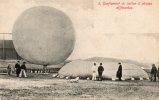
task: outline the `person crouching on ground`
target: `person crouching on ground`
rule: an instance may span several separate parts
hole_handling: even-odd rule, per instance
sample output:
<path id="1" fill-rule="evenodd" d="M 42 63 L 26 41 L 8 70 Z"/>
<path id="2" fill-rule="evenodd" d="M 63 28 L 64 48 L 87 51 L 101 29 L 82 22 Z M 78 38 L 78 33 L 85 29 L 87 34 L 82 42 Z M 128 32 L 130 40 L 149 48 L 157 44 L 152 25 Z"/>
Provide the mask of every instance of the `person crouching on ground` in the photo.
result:
<path id="1" fill-rule="evenodd" d="M 102 67 L 102 63 L 100 63 L 100 67 L 99 65 L 98 70 L 99 80 L 102 81 L 102 74 L 104 70 L 103 65 Z"/>
<path id="2" fill-rule="evenodd" d="M 11 73 L 11 65 L 9 64 L 7 68 L 8 74 L 10 77 Z"/>
<path id="3" fill-rule="evenodd" d="M 116 76 L 119 80 L 120 81 L 121 81 L 122 73 L 122 66 L 120 62 L 118 63 L 119 65 L 118 69 L 116 75 Z"/>
<path id="4" fill-rule="evenodd" d="M 151 75 L 151 81 L 155 81 L 156 82 L 157 70 L 156 66 L 154 65 L 156 64 L 152 64 Z"/>
<path id="5" fill-rule="evenodd" d="M 22 76 L 23 73 L 24 77 L 27 77 L 26 73 L 26 69 L 25 62 L 23 62 L 23 64 L 21 66 L 21 71 L 19 77 L 23 77 Z"/>
<path id="6" fill-rule="evenodd" d="M 97 71 L 96 68 L 97 70 L 96 66 L 97 68 L 96 63 L 94 63 L 94 65 L 92 67 L 92 80 L 94 80 L 95 82 L 97 75 Z"/>

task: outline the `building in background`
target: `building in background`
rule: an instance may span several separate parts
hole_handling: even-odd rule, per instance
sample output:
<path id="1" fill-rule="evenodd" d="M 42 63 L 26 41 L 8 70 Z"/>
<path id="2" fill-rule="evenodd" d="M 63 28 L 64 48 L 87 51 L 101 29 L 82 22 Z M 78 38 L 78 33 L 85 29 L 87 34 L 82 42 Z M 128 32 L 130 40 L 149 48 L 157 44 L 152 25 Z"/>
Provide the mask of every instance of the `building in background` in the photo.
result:
<path id="1" fill-rule="evenodd" d="M 10 33 L 0 33 L 0 60 L 18 60 L 22 58 L 17 54 L 17 53 L 14 47 L 12 40 L 12 34 Z"/>

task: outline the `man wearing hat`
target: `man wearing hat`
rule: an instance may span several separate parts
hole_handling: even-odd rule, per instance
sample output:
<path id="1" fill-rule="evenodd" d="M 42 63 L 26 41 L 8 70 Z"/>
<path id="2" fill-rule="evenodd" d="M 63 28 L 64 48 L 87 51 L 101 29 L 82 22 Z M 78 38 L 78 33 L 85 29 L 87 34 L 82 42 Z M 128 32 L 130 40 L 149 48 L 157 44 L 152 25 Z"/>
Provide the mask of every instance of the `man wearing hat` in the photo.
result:
<path id="1" fill-rule="evenodd" d="M 157 73 L 158 79 L 158 83 L 159 81 L 159 65 L 158 67 Z M 158 63 L 159 63 L 159 62 L 158 61 Z"/>
<path id="2" fill-rule="evenodd" d="M 154 65 L 156 64 L 152 64 L 151 75 L 151 81 L 155 81 L 156 82 L 157 70 L 156 66 Z"/>
<path id="3" fill-rule="evenodd" d="M 102 63 L 100 63 L 100 66 L 98 68 L 98 73 L 99 79 L 98 80 L 102 81 L 103 77 L 102 79 L 102 74 L 104 70 L 104 66 L 103 68 Z"/>
<path id="4" fill-rule="evenodd" d="M 21 71 L 19 77 L 22 77 L 22 74 L 24 74 L 24 77 L 27 77 L 26 73 L 26 69 L 25 62 L 23 62 L 23 64 L 21 66 Z"/>
<path id="5" fill-rule="evenodd" d="M 122 66 L 120 62 L 118 63 L 119 65 L 117 72 L 116 77 L 118 77 L 119 81 L 121 81 L 122 73 Z"/>
<path id="6" fill-rule="evenodd" d="M 17 61 L 16 65 L 15 63 L 15 68 L 17 76 L 18 78 L 21 71 L 20 65 L 20 61 Z"/>

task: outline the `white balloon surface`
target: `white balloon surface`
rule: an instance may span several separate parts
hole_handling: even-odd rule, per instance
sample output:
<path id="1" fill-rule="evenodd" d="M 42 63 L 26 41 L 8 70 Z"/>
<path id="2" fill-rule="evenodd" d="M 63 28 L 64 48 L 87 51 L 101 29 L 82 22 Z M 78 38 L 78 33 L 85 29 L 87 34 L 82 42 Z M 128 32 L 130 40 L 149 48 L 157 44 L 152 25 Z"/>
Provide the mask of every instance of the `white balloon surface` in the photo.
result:
<path id="1" fill-rule="evenodd" d="M 41 6 L 37 7 L 34 7 L 26 10 L 19 16 L 14 25 L 12 33 L 13 33 L 13 43 L 16 50 L 19 55 L 24 59 L 32 63 L 44 65 L 57 64 L 61 63 L 67 59 L 72 52 L 74 48 L 75 40 L 74 28 L 72 23 L 70 19 L 66 14 L 61 11 L 51 7 Z"/>

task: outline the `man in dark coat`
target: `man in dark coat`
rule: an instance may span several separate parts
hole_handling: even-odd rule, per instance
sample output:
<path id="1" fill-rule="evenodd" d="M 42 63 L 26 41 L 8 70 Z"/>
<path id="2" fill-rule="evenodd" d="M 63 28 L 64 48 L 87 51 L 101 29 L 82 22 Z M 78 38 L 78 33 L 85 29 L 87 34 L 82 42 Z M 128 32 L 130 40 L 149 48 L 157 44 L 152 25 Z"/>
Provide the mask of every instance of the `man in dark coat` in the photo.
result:
<path id="1" fill-rule="evenodd" d="M 156 66 L 155 65 L 155 64 L 152 65 L 151 74 L 151 81 L 155 81 L 156 82 L 157 70 Z"/>
<path id="2" fill-rule="evenodd" d="M 16 61 L 18 62 L 15 64 L 15 67 L 17 76 L 18 78 L 21 70 L 20 64 L 20 61 Z"/>
<path id="3" fill-rule="evenodd" d="M 102 67 L 102 63 L 100 63 L 100 67 L 99 65 L 98 70 L 99 80 L 102 81 L 102 74 L 104 70 L 103 65 Z"/>
<path id="4" fill-rule="evenodd" d="M 157 70 L 158 79 L 158 83 L 159 81 L 159 65 L 158 68 L 158 72 Z"/>
<path id="5" fill-rule="evenodd" d="M 118 77 L 119 81 L 121 81 L 122 73 L 122 66 L 120 62 L 118 63 L 119 65 L 117 72 L 116 77 Z"/>

